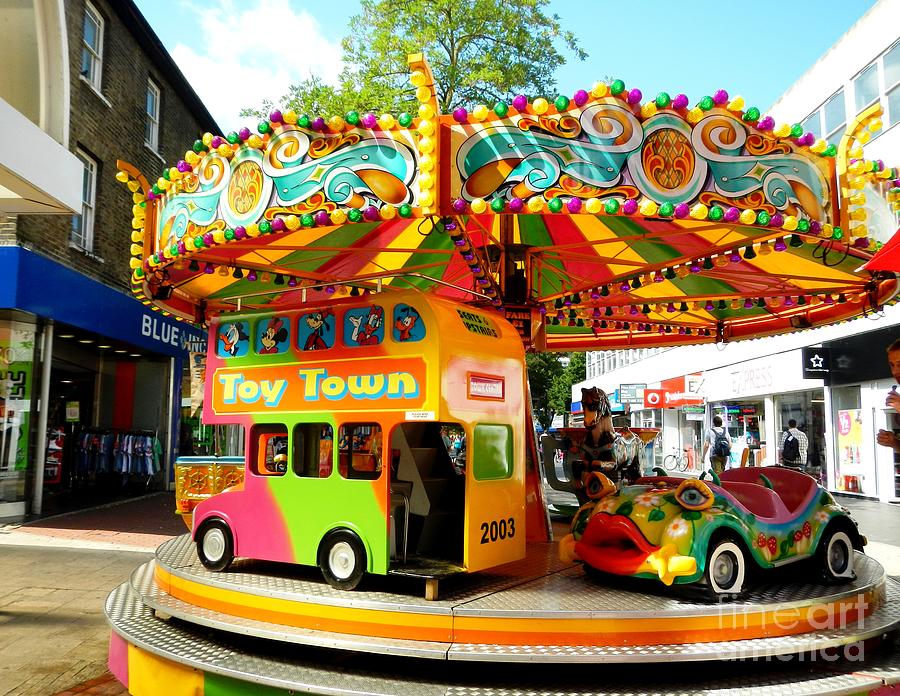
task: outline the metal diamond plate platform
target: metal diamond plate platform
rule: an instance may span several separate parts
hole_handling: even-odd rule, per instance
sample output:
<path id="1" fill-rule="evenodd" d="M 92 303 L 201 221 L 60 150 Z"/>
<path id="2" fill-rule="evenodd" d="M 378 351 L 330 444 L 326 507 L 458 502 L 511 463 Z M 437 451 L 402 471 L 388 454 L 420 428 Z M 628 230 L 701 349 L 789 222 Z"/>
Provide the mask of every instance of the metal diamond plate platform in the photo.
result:
<path id="1" fill-rule="evenodd" d="M 351 593 L 335 590 L 317 578 L 317 569 L 245 561 L 228 573 L 210 573 L 199 563 L 187 534 L 159 546 L 156 563 L 167 572 L 198 584 L 258 596 L 326 606 L 446 616 L 457 621 L 525 618 L 575 620 L 613 619 L 618 627 L 629 621 L 665 618 L 714 620 L 719 629 L 764 618 L 764 631 L 679 642 L 674 636 L 651 645 L 636 645 L 636 640 L 592 646 L 589 640 L 576 645 L 557 644 L 551 628 L 537 645 L 523 640 L 472 639 L 463 634 L 423 640 L 332 632 L 268 622 L 216 611 L 171 596 L 157 586 L 150 563 L 136 570 L 131 585 L 148 607 L 190 623 L 227 632 L 304 645 L 417 658 L 479 662 L 550 662 L 563 663 L 676 662 L 747 659 L 802 654 L 833 648 L 882 635 L 900 624 L 900 589 L 886 577 L 879 563 L 861 554 L 856 557 L 858 577 L 853 583 L 832 586 L 799 581 L 761 586 L 741 600 L 718 604 L 702 602 L 672 593 L 647 594 L 617 585 L 600 584 L 584 576 L 580 567 L 561 565 L 555 558 L 554 545 L 534 545 L 525 561 L 502 568 L 488 576 L 480 573 L 460 578 L 442 600 L 427 603 L 415 594 L 404 595 L 378 588 L 378 582 L 396 584 L 396 579 L 371 579 L 368 589 Z M 868 616 L 854 609 L 824 621 L 820 629 L 788 636 L 772 612 L 795 618 L 806 608 L 827 605 L 854 607 L 867 597 L 873 610 Z M 884 601 L 889 590 L 894 602 Z"/>
<path id="2" fill-rule="evenodd" d="M 602 583 L 586 577 L 580 565 L 567 565 L 557 561 L 556 544 L 529 544 L 527 559 L 492 570 L 452 578 L 439 600 L 427 601 L 416 595 L 386 591 L 385 586 L 397 587 L 398 578 L 367 576 L 367 584 L 350 593 L 332 588 L 323 581 L 317 569 L 252 561 L 237 561 L 229 572 L 210 572 L 200 563 L 188 534 L 163 543 L 156 551 L 157 564 L 174 575 L 204 585 L 269 597 L 337 606 L 430 614 L 451 614 L 470 617 L 490 617 L 594 619 L 722 616 L 724 610 L 730 615 L 758 613 L 762 607 L 771 611 L 855 598 L 861 593 L 877 591 L 883 586 L 886 576 L 881 565 L 863 553 L 856 556 L 857 579 L 846 584 L 826 585 L 792 578 L 791 582 L 760 585 L 741 599 L 721 604 L 697 600 L 680 588 L 666 588 L 657 582 L 610 579 Z"/>
<path id="3" fill-rule="evenodd" d="M 308 647 L 299 652 L 295 646 L 198 629 L 174 619 L 166 622 L 156 618 L 126 582 L 111 593 L 106 602 L 106 612 L 114 631 L 130 644 L 171 661 L 206 672 L 243 680 L 250 694 L 258 684 L 312 694 L 350 694 L 438 696 L 562 696 L 578 694 L 697 694 L 754 696 L 865 693 L 900 679 L 900 655 L 891 642 L 879 647 L 873 642 L 858 645 L 857 654 L 862 653 L 865 661 L 833 651 L 817 652 L 785 658 L 758 657 L 735 662 L 671 663 L 664 668 L 636 673 L 633 665 L 605 665 L 601 673 L 593 664 L 569 664 L 562 670 L 548 670 L 545 665 L 472 663 L 462 670 L 454 663 L 381 655 L 356 655 L 349 659 L 347 652 Z M 893 597 L 898 590 L 893 583 L 888 590 Z"/>

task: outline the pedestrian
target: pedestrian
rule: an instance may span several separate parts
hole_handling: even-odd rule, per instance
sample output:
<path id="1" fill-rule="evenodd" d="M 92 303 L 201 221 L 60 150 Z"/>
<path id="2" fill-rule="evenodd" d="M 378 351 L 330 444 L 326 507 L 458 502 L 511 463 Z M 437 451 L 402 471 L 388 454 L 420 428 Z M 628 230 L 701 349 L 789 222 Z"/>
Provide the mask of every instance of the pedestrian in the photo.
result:
<path id="1" fill-rule="evenodd" d="M 889 366 L 893 379 L 897 384 L 891 389 L 886 398 L 885 404 L 888 408 L 892 408 L 895 412 L 900 413 L 900 395 L 897 391 L 900 380 L 900 337 L 889 345 L 886 352 Z M 892 448 L 896 452 L 900 452 L 900 440 L 893 432 L 882 429 L 878 431 L 876 438 L 878 444 Z"/>
<path id="2" fill-rule="evenodd" d="M 449 452 L 451 445 L 451 440 L 446 428 L 442 426 L 440 429 L 440 433 L 445 449 Z"/>
<path id="3" fill-rule="evenodd" d="M 702 457 L 704 461 L 709 451 L 709 459 L 713 470 L 716 474 L 720 474 L 724 472 L 726 464 L 730 456 L 732 443 L 728 430 L 723 425 L 722 419 L 719 415 L 713 416 L 713 427 L 707 430 Z"/>
<path id="4" fill-rule="evenodd" d="M 797 428 L 797 423 L 795 419 L 789 419 L 788 424 L 788 428 L 783 431 L 780 437 L 778 449 L 778 459 L 780 464 L 787 467 L 804 470 L 807 462 L 808 442 L 807 435 Z"/>

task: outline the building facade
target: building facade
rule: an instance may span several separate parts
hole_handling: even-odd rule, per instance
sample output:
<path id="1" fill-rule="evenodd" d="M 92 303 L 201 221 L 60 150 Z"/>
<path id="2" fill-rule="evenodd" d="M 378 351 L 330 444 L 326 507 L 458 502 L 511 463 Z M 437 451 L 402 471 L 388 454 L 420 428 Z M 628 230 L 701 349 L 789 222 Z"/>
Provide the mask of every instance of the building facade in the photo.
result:
<path id="1" fill-rule="evenodd" d="M 117 160 L 127 161 L 154 182 L 167 164 L 183 157 L 184 145 L 218 127 L 131 0 L 31 0 L 0 8 L 0 58 L 8 69 L 0 77 L 0 115 L 5 125 L 0 157 L 0 343 L 4 361 L 0 384 L 0 519 L 84 504 L 164 485 L 177 447 L 181 408 L 182 375 L 191 352 L 204 350 L 205 336 L 195 327 L 163 317 L 132 297 L 129 292 L 131 219 L 143 196 L 116 181 Z"/>
<path id="2" fill-rule="evenodd" d="M 714 414 L 724 417 L 734 441 L 732 464 L 777 464 L 779 442 L 789 420 L 796 420 L 809 439 L 807 463 L 813 473 L 820 475 L 831 490 L 885 500 L 900 500 L 900 463 L 895 464 L 893 452 L 875 443 L 877 429 L 900 426 L 884 408 L 884 398 L 893 385 L 885 354 L 886 347 L 900 336 L 900 308 L 892 306 L 870 316 L 836 326 L 794 332 L 784 336 L 736 343 L 650 351 L 629 350 L 587 354 L 587 381 L 573 386 L 573 411 L 579 410 L 580 387 L 597 386 L 626 399 L 632 425 L 661 428 L 661 446 L 656 448 L 657 465 L 668 455 L 686 452 L 695 472 L 709 465 L 701 461 L 704 440 Z M 883 159 L 887 166 L 894 166 L 900 153 L 900 32 L 896 0 L 880 0 L 767 111 L 779 123 L 803 123 L 804 129 L 835 144 L 856 116 L 876 103 L 883 105 L 882 128 L 865 147 L 867 160 Z M 883 203 L 879 191 L 870 188 L 866 193 L 869 236 L 884 242 L 898 229 L 898 220 Z M 647 393 L 673 395 L 669 403 L 649 402 L 642 394 Z M 692 390 L 696 398 L 678 399 L 674 395 Z"/>

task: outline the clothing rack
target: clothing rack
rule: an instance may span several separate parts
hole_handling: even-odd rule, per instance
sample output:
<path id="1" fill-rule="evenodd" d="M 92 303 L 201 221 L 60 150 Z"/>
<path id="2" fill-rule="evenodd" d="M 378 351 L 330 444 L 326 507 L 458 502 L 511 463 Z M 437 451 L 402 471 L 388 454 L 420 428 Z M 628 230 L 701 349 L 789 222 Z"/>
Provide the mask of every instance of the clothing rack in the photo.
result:
<path id="1" fill-rule="evenodd" d="M 156 431 L 148 430 L 85 427 L 77 430 L 73 435 L 73 468 L 76 475 L 81 476 L 103 473 L 114 473 L 126 475 L 147 476 L 147 485 L 161 470 L 162 449 Z"/>

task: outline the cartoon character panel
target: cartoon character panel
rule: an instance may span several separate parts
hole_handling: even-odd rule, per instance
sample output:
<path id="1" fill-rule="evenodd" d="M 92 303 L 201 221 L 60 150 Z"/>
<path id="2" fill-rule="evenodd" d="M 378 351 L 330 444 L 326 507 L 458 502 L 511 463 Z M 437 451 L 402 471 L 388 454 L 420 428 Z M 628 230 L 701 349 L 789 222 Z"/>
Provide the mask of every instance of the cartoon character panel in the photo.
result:
<path id="1" fill-rule="evenodd" d="M 424 323 L 418 311 L 412 306 L 405 304 L 399 304 L 395 306 L 393 314 L 393 326 L 392 337 L 395 342 L 416 342 L 424 339 L 426 331 Z"/>
<path id="2" fill-rule="evenodd" d="M 348 310 L 344 316 L 343 326 L 344 332 L 344 344 L 348 346 L 367 346 L 380 345 L 384 339 L 384 311 L 382 307 L 377 305 L 372 305 L 365 307 L 357 308 Z"/>
<path id="3" fill-rule="evenodd" d="M 217 335 L 217 355 L 222 358 L 241 357 L 247 355 L 249 348 L 249 338 L 250 336 L 249 325 L 247 321 L 236 321 L 220 324 Z"/>
<path id="4" fill-rule="evenodd" d="M 336 323 L 334 311 L 330 308 L 323 309 L 301 315 L 297 330 L 299 348 L 304 351 L 322 350 L 331 348 L 334 344 Z"/>
<path id="5" fill-rule="evenodd" d="M 259 320 L 256 325 L 256 331 L 257 335 L 256 348 L 257 353 L 261 355 L 278 354 L 286 352 L 290 344 L 289 338 L 290 332 L 290 321 L 289 317 L 273 316 Z"/>

